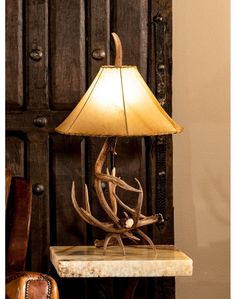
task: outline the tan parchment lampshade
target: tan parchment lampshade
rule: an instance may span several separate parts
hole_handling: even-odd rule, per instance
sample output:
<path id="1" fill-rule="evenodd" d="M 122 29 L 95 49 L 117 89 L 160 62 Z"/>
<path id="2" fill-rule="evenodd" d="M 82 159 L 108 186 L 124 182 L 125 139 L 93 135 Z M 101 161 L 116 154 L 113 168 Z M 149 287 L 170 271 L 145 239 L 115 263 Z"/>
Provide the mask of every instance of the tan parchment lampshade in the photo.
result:
<path id="1" fill-rule="evenodd" d="M 139 72 L 136 66 L 123 66 L 119 67 L 111 66 L 102 66 L 89 88 L 85 94 L 71 113 L 56 129 L 58 133 L 73 135 L 100 136 L 148 136 L 177 133 L 181 132 L 182 128 L 172 120 L 160 105 L 150 89 L 147 85 Z"/>

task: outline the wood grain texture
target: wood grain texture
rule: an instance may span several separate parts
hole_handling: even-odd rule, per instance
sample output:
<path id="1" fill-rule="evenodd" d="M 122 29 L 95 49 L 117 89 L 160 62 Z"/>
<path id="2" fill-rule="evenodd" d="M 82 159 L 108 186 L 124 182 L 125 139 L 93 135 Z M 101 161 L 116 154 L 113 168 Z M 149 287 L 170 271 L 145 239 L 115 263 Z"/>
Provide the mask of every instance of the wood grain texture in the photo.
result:
<path id="1" fill-rule="evenodd" d="M 10 0 L 6 2 L 6 78 L 14 78 L 14 80 L 6 80 L 6 104 L 7 108 L 18 109 L 23 107 L 23 50 L 22 31 L 23 27 L 22 14 L 22 0 Z"/>
<path id="2" fill-rule="evenodd" d="M 25 86 L 25 93 L 27 108 L 33 110 L 40 110 L 49 108 L 48 97 L 48 0 L 28 0 L 24 1 L 25 29 L 25 76 L 27 83 Z M 42 58 L 39 60 L 33 60 L 30 55 L 34 50 L 42 51 Z"/>
<path id="3" fill-rule="evenodd" d="M 84 190 L 85 178 L 84 155 L 84 140 L 80 138 L 71 136 L 66 136 L 52 135 L 50 138 L 50 149 L 51 157 L 50 178 L 51 210 L 51 244 L 59 244 L 64 245 L 68 244 L 73 245 L 85 245 L 87 240 L 86 235 L 86 223 L 80 218 L 78 216 L 71 203 L 71 189 L 72 181 L 75 181 L 76 187 L 76 195 L 81 206 L 84 206 Z"/>
<path id="4" fill-rule="evenodd" d="M 166 219 L 165 224 L 158 229 L 155 225 L 150 229 L 155 243 L 160 244 L 174 244 L 174 224 L 173 201 L 173 162 L 172 135 L 165 137 L 149 137 L 145 139 L 146 149 L 147 172 L 148 176 L 147 194 L 152 198 L 148 208 L 150 211 L 163 212 Z M 171 80 L 172 74 L 172 0 L 160 0 L 156 1 L 152 0 L 149 3 L 149 22 L 148 42 L 149 46 L 148 51 L 148 84 L 167 113 L 171 115 L 172 109 L 172 84 Z M 152 298 L 153 294 L 160 299 L 175 299 L 175 278 L 160 278 L 149 280 L 149 292 L 148 297 Z"/>
<path id="5" fill-rule="evenodd" d="M 110 64 L 110 41 L 111 37 L 110 32 L 110 0 L 87 0 L 86 3 L 86 12 L 87 12 L 86 16 L 87 22 L 86 21 L 87 31 L 87 38 L 88 42 L 87 53 L 87 63 L 88 67 L 87 72 L 87 87 L 90 85 L 95 76 L 98 72 L 101 65 Z M 97 49 L 105 50 L 105 58 L 97 60 L 93 58 L 93 51 Z"/>
<path id="6" fill-rule="evenodd" d="M 18 132 L 31 133 L 39 132 L 50 133 L 54 133 L 55 131 L 55 127 L 56 127 L 68 116 L 68 112 L 66 111 L 54 111 L 50 110 L 34 111 L 30 110 L 26 111 L 20 111 L 18 112 L 10 110 L 11 111 L 7 111 L 6 120 L 6 127 L 7 131 L 11 131 L 15 132 L 17 130 Z M 43 127 L 39 128 L 34 125 L 34 120 L 39 117 L 45 117 L 47 121 L 46 125 Z"/>
<path id="7" fill-rule="evenodd" d="M 149 34 L 148 41 L 149 39 L 148 62 L 149 67 L 148 76 L 148 85 L 156 95 L 159 101 L 163 100 L 162 99 L 162 95 L 164 94 L 165 99 L 163 107 L 167 112 L 167 113 L 171 115 L 172 109 L 171 110 L 172 86 L 171 78 L 172 76 L 172 0 L 159 0 L 157 1 L 151 0 L 149 6 Z M 161 93 L 158 92 L 158 86 L 160 78 L 164 74 L 165 80 L 165 85 L 164 87 L 165 91 Z M 164 65 L 164 68 L 161 66 Z"/>
<path id="8" fill-rule="evenodd" d="M 149 28 L 149 50 L 148 63 L 149 67 L 148 78 L 148 84 L 165 110 L 171 115 L 172 108 L 172 93 L 171 86 L 172 64 L 172 18 L 171 1 L 158 0 L 160 1 L 150 1 L 149 19 L 150 17 L 149 24 L 151 24 Z M 157 209 L 157 212 L 162 212 L 167 220 L 165 224 L 160 230 L 155 229 L 153 232 L 154 239 L 160 244 L 174 244 L 173 215 L 173 193 L 172 170 L 173 166 L 172 157 L 172 136 L 150 138 L 148 142 L 149 152 L 147 156 L 148 160 L 147 161 L 149 169 L 148 174 L 155 173 L 156 179 L 150 178 L 150 184 L 148 188 L 150 195 L 156 197 L 157 203 L 153 200 L 154 207 L 149 207 L 152 209 Z M 159 84 L 163 84 L 160 93 L 158 89 Z M 164 65 L 164 69 L 159 67 Z"/>
<path id="9" fill-rule="evenodd" d="M 146 80 L 147 64 L 147 37 L 148 25 L 147 27 L 148 19 L 148 1 L 144 0 L 137 1 L 133 0 L 125 1 L 127 0 L 111 0 L 111 31 L 116 32 L 119 36 L 121 40 L 123 49 L 123 65 L 136 65 L 144 78 Z M 113 58 L 112 63 L 113 65 L 114 57 L 114 47 L 113 47 L 112 56 Z"/>
<path id="10" fill-rule="evenodd" d="M 87 87 L 89 86 L 99 70 L 100 66 L 110 63 L 110 38 L 111 40 L 110 31 L 110 0 L 90 0 L 86 2 L 86 13 L 87 20 L 86 24 L 87 28 L 87 37 L 88 41 L 87 54 Z M 106 218 L 103 211 L 98 202 L 94 187 L 94 169 L 95 163 L 105 138 L 86 138 L 86 142 L 85 146 L 86 152 L 86 181 L 89 191 L 90 202 L 92 213 L 95 217 L 105 220 Z M 88 226 L 87 234 L 88 238 L 88 244 L 92 245 L 95 239 L 104 239 L 104 232 L 98 229 Z M 98 60 L 94 59 L 92 54 L 95 49 L 101 49 L 105 51 L 105 58 Z M 109 167 L 111 162 L 107 161 L 105 167 Z M 106 194 L 109 190 L 104 190 Z"/>
<path id="11" fill-rule="evenodd" d="M 50 92 L 51 96 L 50 101 L 50 105 L 52 109 L 61 110 L 72 109 L 79 100 L 85 91 L 85 76 L 86 72 L 85 55 L 85 6 L 83 0 L 60 1 L 52 0 L 49 8 L 50 16 L 50 77 L 51 81 Z"/>
<path id="12" fill-rule="evenodd" d="M 49 216 L 49 159 L 48 151 L 49 153 L 48 135 L 43 133 L 36 132 L 34 133 L 28 134 L 27 147 L 27 176 L 29 177 L 34 188 L 35 184 L 39 184 L 44 187 L 44 191 L 40 194 L 33 193 L 32 210 L 31 229 L 30 246 L 29 246 L 31 254 L 31 267 L 33 271 L 40 272 L 47 272 L 49 261 L 48 251 L 50 239 L 49 230 L 49 225 L 50 221 Z"/>
<path id="13" fill-rule="evenodd" d="M 24 160 L 25 154 L 25 136 L 21 135 L 19 136 L 17 132 L 13 133 L 15 134 L 10 134 L 6 136 L 6 165 L 10 170 L 12 176 L 22 176 L 22 178 L 25 174 L 25 158 Z"/>

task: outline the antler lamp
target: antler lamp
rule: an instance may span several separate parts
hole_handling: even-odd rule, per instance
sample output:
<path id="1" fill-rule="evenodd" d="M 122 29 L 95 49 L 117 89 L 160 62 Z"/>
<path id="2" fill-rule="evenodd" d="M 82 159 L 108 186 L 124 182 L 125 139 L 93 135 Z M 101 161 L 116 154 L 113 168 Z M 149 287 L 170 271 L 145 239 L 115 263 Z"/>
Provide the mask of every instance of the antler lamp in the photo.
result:
<path id="1" fill-rule="evenodd" d="M 171 118 L 162 108 L 138 71 L 137 66 L 130 66 L 122 65 L 122 48 L 120 40 L 116 33 L 112 33 L 115 44 L 116 51 L 115 66 L 102 66 L 97 75 L 83 97 L 74 109 L 69 115 L 55 130 L 62 134 L 86 136 L 94 136 L 107 137 L 95 164 L 95 188 L 98 200 L 101 206 L 110 219 L 110 222 L 103 222 L 94 217 L 91 212 L 90 207 L 87 187 L 85 184 L 85 208 L 79 206 L 75 196 L 75 185 L 73 181 L 71 194 L 74 207 L 82 219 L 88 223 L 101 229 L 108 233 L 104 241 L 95 241 L 95 247 L 104 246 L 104 253 L 112 238 L 117 239 L 118 243 L 122 248 L 125 255 L 125 249 L 121 238 L 128 238 L 135 241 L 140 240 L 137 235 L 145 240 L 155 249 L 153 242 L 140 228 L 141 227 L 158 222 L 162 222 L 163 218 L 161 214 L 146 216 L 141 213 L 143 198 L 143 191 L 140 182 L 135 177 L 138 187 L 136 188 L 132 187 L 116 176 L 116 171 L 114 167 L 110 173 L 108 169 L 103 173 L 103 165 L 109 152 L 115 152 L 115 148 L 117 137 L 144 136 L 164 135 L 182 132 L 182 128 L 176 123 Z M 116 193 L 117 186 L 125 190 L 137 193 L 138 197 L 136 208 L 132 208 L 127 205 L 120 199 Z M 109 200 L 107 200 L 103 192 L 102 186 L 102 182 L 107 183 L 109 188 Z M 125 217 L 125 220 L 118 217 L 118 207 L 122 209 Z"/>

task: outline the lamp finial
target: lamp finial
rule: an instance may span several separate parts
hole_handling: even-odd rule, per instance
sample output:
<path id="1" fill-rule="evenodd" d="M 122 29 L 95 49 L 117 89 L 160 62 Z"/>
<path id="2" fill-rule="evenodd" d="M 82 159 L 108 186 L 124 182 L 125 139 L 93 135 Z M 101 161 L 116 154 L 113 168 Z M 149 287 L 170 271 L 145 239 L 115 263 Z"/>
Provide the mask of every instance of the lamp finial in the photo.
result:
<path id="1" fill-rule="evenodd" d="M 115 67 L 121 67 L 122 65 L 122 47 L 121 42 L 119 37 L 116 33 L 112 32 L 113 39 L 115 44 Z"/>

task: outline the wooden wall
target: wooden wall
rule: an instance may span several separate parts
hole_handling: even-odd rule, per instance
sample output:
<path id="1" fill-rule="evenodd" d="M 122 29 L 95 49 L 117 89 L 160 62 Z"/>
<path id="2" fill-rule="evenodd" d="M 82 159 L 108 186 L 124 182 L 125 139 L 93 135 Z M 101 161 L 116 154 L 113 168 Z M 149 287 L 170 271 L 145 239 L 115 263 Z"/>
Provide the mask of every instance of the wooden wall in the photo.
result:
<path id="1" fill-rule="evenodd" d="M 95 239 L 103 236 L 102 232 L 89 226 L 79 219 L 71 204 L 70 191 L 72 179 L 77 182 L 78 197 L 83 201 L 83 188 L 85 181 L 89 186 L 92 209 L 95 215 L 102 217 L 93 188 L 93 172 L 94 164 L 103 142 L 103 138 L 85 138 L 58 135 L 54 130 L 75 106 L 95 76 L 101 65 L 114 63 L 114 46 L 111 40 L 111 32 L 116 32 L 121 38 L 124 56 L 124 64 L 136 65 L 166 111 L 171 115 L 172 29 L 172 0 L 87 0 L 20 0 L 16 1 L 8 0 L 6 4 L 6 126 L 6 162 L 14 175 L 23 176 L 31 180 L 33 185 L 33 208 L 28 263 L 28 270 L 54 273 L 49 260 L 49 245 L 73 245 L 92 244 Z M 147 228 L 147 232 L 157 244 L 174 244 L 173 225 L 172 177 L 172 138 L 166 136 L 151 138 L 120 138 L 117 147 L 118 156 L 116 161 L 117 171 L 127 182 L 132 183 L 134 177 L 140 178 L 144 191 L 144 212 L 149 215 L 160 212 L 165 216 L 166 222 L 161 228 L 154 225 Z M 140 284 L 141 298 L 174 298 L 174 279 L 142 279 Z M 78 280 L 66 281 L 57 277 L 62 298 L 103 298 L 91 291 L 90 284 L 99 285 L 97 280 L 79 281 L 80 291 L 76 291 Z M 123 279 L 111 282 L 118 285 L 117 290 L 126 283 Z M 126 198 L 127 202 L 132 202 L 132 195 Z"/>

